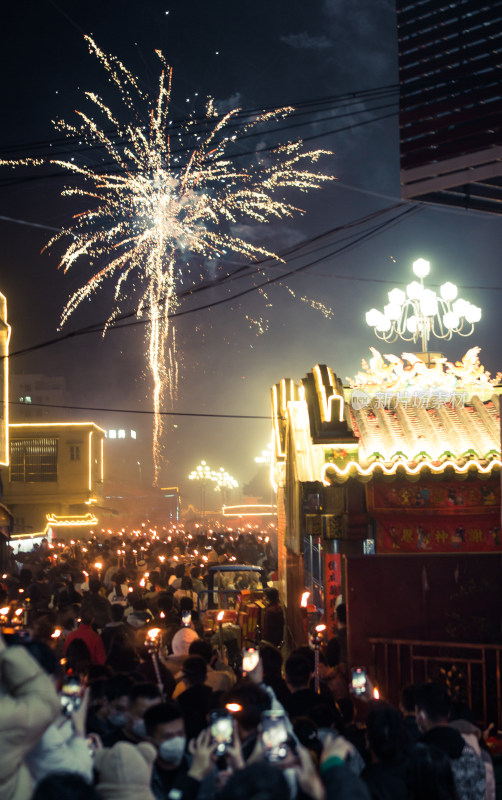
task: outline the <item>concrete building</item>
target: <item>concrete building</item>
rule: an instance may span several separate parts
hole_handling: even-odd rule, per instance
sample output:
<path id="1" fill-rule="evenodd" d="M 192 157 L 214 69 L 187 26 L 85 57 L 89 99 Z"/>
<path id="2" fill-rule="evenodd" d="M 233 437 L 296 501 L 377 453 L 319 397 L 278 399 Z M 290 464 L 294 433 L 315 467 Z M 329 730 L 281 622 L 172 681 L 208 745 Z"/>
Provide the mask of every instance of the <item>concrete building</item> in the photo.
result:
<path id="1" fill-rule="evenodd" d="M 66 379 L 62 377 L 30 373 L 21 373 L 17 374 L 10 372 L 10 417 L 12 422 L 37 421 L 49 421 L 56 416 L 59 420 L 66 417 L 64 406 L 68 404 L 69 395 L 67 389 Z"/>
<path id="2" fill-rule="evenodd" d="M 502 214 L 502 115 L 500 105 L 502 70 L 502 4 L 489 0 L 397 0 L 399 56 L 401 185 L 403 198 L 420 200 Z"/>
<path id="3" fill-rule="evenodd" d="M 14 533 L 32 533 L 44 530 L 49 519 L 55 527 L 84 524 L 88 528 L 94 518 L 93 509 L 101 502 L 104 476 L 104 431 L 92 422 L 53 423 L 18 423 L 9 425 L 9 448 L 10 462 L 4 478 L 4 501 L 14 516 Z"/>

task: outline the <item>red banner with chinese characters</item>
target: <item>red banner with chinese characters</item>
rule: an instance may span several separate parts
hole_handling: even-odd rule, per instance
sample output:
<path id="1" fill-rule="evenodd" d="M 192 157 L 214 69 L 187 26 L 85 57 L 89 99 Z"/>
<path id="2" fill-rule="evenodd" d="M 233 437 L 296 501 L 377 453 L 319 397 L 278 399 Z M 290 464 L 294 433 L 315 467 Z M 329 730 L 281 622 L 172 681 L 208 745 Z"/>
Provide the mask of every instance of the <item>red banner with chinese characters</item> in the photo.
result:
<path id="1" fill-rule="evenodd" d="M 372 482 L 367 488 L 369 509 L 377 511 L 389 511 L 393 509 L 404 509 L 409 512 L 432 510 L 440 510 L 442 514 L 457 514 L 467 508 L 471 512 L 485 513 L 499 508 L 501 500 L 500 477 L 498 475 L 483 481 L 476 477 L 462 481 L 455 480 L 444 481 L 421 479 L 415 483 L 406 480 L 387 482 Z"/>
<path id="2" fill-rule="evenodd" d="M 327 633 L 328 639 L 335 634 L 336 628 L 334 616 L 336 601 L 337 597 L 341 594 L 341 559 L 340 554 L 336 554 L 324 553 L 324 575 L 325 597 L 325 623 L 327 627 Z"/>
<path id="3" fill-rule="evenodd" d="M 449 481 L 423 480 L 412 483 L 406 480 L 389 483 L 383 482 L 372 482 L 368 487 L 368 506 L 371 510 L 384 511 L 401 508 L 407 511 L 439 510 L 443 513 L 459 514 L 464 508 L 482 513 L 500 507 L 500 479 L 498 475 L 485 481 L 481 481 L 477 478 L 460 481 L 453 480 Z"/>
<path id="4" fill-rule="evenodd" d="M 395 514 L 381 515 L 377 516 L 377 553 L 414 553 L 493 552 L 502 551 L 500 518 L 499 511 L 481 514 L 457 514 L 457 516 L 435 514 L 427 516 L 406 515 Z"/>

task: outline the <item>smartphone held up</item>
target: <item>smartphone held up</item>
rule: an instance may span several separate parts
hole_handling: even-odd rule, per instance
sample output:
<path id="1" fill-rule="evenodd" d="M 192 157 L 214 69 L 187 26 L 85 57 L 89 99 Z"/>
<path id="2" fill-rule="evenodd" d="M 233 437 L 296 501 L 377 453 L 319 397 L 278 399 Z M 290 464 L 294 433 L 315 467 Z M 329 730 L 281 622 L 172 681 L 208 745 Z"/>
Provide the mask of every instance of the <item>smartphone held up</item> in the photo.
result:
<path id="1" fill-rule="evenodd" d="M 228 748 L 233 744 L 233 721 L 232 714 L 226 710 L 219 710 L 211 712 L 210 721 L 210 728 L 212 740 L 216 744 L 215 755 L 219 757 L 224 756 Z"/>
<path id="2" fill-rule="evenodd" d="M 71 714 L 79 708 L 82 702 L 83 690 L 83 686 L 79 677 L 72 675 L 65 675 L 61 687 L 60 700 L 63 713 L 67 716 L 71 716 Z"/>
<path id="3" fill-rule="evenodd" d="M 271 762 L 276 762 L 285 759 L 288 753 L 288 733 L 285 714 L 282 711 L 272 710 L 262 712 L 261 719 L 261 741 L 265 758 Z"/>

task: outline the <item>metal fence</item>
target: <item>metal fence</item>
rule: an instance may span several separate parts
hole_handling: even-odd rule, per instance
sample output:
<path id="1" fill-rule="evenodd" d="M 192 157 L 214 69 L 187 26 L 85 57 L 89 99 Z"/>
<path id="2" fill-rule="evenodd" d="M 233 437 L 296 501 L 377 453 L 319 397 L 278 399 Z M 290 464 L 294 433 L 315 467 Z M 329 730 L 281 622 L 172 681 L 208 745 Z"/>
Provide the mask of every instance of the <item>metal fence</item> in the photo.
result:
<path id="1" fill-rule="evenodd" d="M 384 694 L 392 703 L 398 703 L 400 691 L 406 684 L 418 684 L 433 680 L 445 681 L 454 699 L 466 702 L 472 710 L 477 720 L 484 725 L 494 722 L 499 730 L 502 723 L 501 671 L 502 661 L 502 645 L 388 639 L 382 638 L 370 638 L 374 675 L 378 686 L 382 688 Z"/>

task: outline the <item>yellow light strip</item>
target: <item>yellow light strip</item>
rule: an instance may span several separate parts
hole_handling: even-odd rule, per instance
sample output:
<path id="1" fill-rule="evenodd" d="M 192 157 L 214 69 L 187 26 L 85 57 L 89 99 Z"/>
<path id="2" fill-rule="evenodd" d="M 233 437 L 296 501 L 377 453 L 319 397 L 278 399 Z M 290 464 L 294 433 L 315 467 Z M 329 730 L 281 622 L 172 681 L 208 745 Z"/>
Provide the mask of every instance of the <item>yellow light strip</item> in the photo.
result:
<path id="1" fill-rule="evenodd" d="M 84 516 L 59 516 L 55 514 L 47 514 L 46 518 L 48 525 L 52 527 L 65 526 L 75 526 L 96 525 L 99 520 L 95 515 L 89 513 Z"/>
<path id="2" fill-rule="evenodd" d="M 45 529 L 44 531 L 22 534 L 14 534 L 10 536 L 10 540 L 20 540 L 38 538 L 45 536 Z"/>
<path id="3" fill-rule="evenodd" d="M 412 468 L 402 460 L 395 461 L 390 468 L 377 461 L 373 462 L 368 468 L 364 468 L 356 462 L 350 462 L 342 469 L 338 468 L 335 464 L 331 463 L 324 464 L 321 470 L 321 481 L 326 486 L 332 485 L 330 481 L 326 476 L 326 471 L 333 468 L 339 477 L 348 477 L 350 472 L 354 472 L 362 476 L 367 476 L 371 475 L 378 469 L 385 475 L 391 476 L 396 474 L 398 468 L 402 466 L 408 475 L 417 475 L 422 470 L 426 468 L 438 475 L 443 473 L 447 467 L 452 467 L 457 474 L 465 474 L 474 465 L 481 474 L 489 474 L 495 466 L 502 467 L 502 461 L 498 458 L 489 463 L 486 467 L 482 466 L 478 460 L 471 460 L 467 462 L 462 466 L 459 466 L 454 462 L 450 460 L 444 462 L 438 466 L 426 461 L 421 462 Z"/>
<path id="4" fill-rule="evenodd" d="M 345 401 L 344 397 L 338 394 L 336 390 L 333 372 L 329 367 L 325 367 L 330 387 L 333 391 L 328 398 L 322 377 L 320 366 L 316 365 L 313 371 L 320 403 L 322 422 L 330 422 L 332 418 L 332 405 L 334 400 L 340 400 L 340 406 L 339 421 L 343 423 L 344 417 L 344 407 Z"/>
<path id="5" fill-rule="evenodd" d="M 90 493 L 92 490 L 92 431 L 89 432 L 88 451 L 88 487 Z"/>
<path id="6" fill-rule="evenodd" d="M 270 470 L 270 480 L 273 490 L 277 495 L 277 483 L 275 479 L 275 467 L 276 461 L 275 440 L 275 436 L 272 430 L 271 441 L 271 447 Z"/>
<path id="7" fill-rule="evenodd" d="M 104 438 L 101 438 L 100 447 L 101 462 L 100 469 L 101 482 L 103 483 L 104 481 Z"/>
<path id="8" fill-rule="evenodd" d="M 9 466 L 9 375 L 9 347 L 11 332 L 11 327 L 7 322 L 7 301 L 5 296 L 0 293 L 0 301 L 1 313 L 0 318 L 6 326 L 5 351 L 3 360 L 4 364 L 3 368 L 4 374 L 4 393 L 3 400 L 5 416 L 5 450 L 4 454 L 0 453 L 0 464 L 3 466 Z"/>
<path id="9" fill-rule="evenodd" d="M 243 504 L 245 505 L 227 506 L 223 506 L 222 512 L 224 516 L 237 516 L 241 517 L 248 516 L 275 516 L 277 512 L 277 507 L 275 506 L 263 504 Z M 249 509 L 246 511 L 241 511 L 241 509 Z M 257 509 L 268 509 L 261 511 Z M 254 511 L 249 510 L 254 508 Z M 227 513 L 229 511 L 232 513 Z"/>
<path id="10" fill-rule="evenodd" d="M 91 426 L 95 431 L 105 434 L 104 430 L 93 422 L 55 422 L 45 423 L 41 422 L 39 423 L 11 423 L 8 428 L 29 428 L 52 427 L 87 427 Z"/>
<path id="11" fill-rule="evenodd" d="M 277 386 L 274 384 L 272 388 L 273 408 L 273 422 L 275 434 L 276 444 L 276 450 L 279 457 L 285 457 L 286 453 L 283 450 L 281 446 L 281 441 L 279 423 L 279 401 L 277 389 Z"/>

